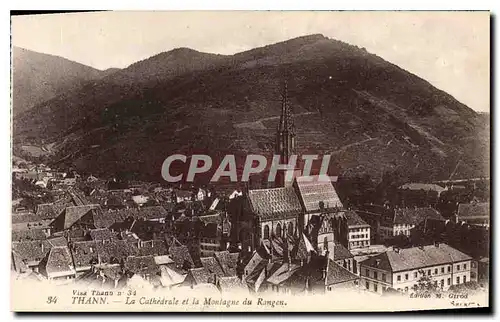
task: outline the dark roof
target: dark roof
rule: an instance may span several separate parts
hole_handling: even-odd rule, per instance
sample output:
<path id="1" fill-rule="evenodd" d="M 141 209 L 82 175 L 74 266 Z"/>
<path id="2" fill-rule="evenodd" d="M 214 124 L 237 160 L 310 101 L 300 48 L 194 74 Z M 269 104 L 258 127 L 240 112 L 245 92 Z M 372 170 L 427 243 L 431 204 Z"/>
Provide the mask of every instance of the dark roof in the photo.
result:
<path id="1" fill-rule="evenodd" d="M 452 263 L 457 262 L 471 260 L 471 257 L 445 244 L 439 244 L 439 246 L 431 245 L 421 247 L 416 247 L 389 251 L 369 258 L 360 263 L 365 266 L 376 267 L 389 271 L 395 272 L 422 268 L 426 267 Z"/>
<path id="2" fill-rule="evenodd" d="M 359 277 L 336 263 L 330 259 L 329 260 L 328 268 L 325 281 L 325 285 L 327 286 L 346 282 L 354 280 L 359 279 Z"/>
<path id="3" fill-rule="evenodd" d="M 95 241 L 81 241 L 77 242 L 73 242 L 70 246 L 70 249 L 73 255 L 74 260 L 76 268 L 86 267 L 90 266 L 94 263 L 98 263 L 98 255 L 96 243 Z"/>
<path id="4" fill-rule="evenodd" d="M 188 276 L 192 276 L 195 285 L 214 282 L 213 274 L 211 274 L 205 267 L 201 267 L 199 268 L 195 268 L 189 269 Z"/>
<path id="5" fill-rule="evenodd" d="M 149 207 L 143 207 L 139 208 L 137 215 L 137 218 L 143 218 L 147 220 L 151 220 L 156 219 L 165 218 L 168 216 L 168 212 L 161 206 L 151 206 Z"/>
<path id="6" fill-rule="evenodd" d="M 12 241 L 19 241 L 42 240 L 47 239 L 47 237 L 44 232 L 43 229 L 31 229 L 29 230 L 13 230 L 11 231 L 11 235 Z"/>
<path id="7" fill-rule="evenodd" d="M 437 219 L 443 220 L 443 218 L 438 211 L 434 209 L 429 207 L 423 208 L 400 208 L 394 210 L 394 219 L 393 224 L 404 224 L 417 225 L 426 219 Z"/>
<path id="8" fill-rule="evenodd" d="M 348 227 L 365 227 L 370 226 L 354 211 L 349 210 L 344 212 L 345 217 L 347 220 Z"/>
<path id="9" fill-rule="evenodd" d="M 155 262 L 153 256 L 130 256 L 125 260 L 125 264 L 124 266 L 127 272 L 130 272 L 136 274 L 155 274 L 160 272 L 160 268 Z"/>
<path id="10" fill-rule="evenodd" d="M 192 267 L 194 266 L 194 262 L 189 252 L 189 251 L 188 247 L 184 245 L 180 246 L 173 245 L 169 248 L 169 252 L 171 256 L 173 261 L 175 262 L 176 267 L 180 267 L 182 268 L 187 262 Z"/>
<path id="11" fill-rule="evenodd" d="M 155 239 L 156 240 L 143 241 L 139 242 L 139 246 L 141 246 L 137 249 L 137 253 L 142 256 L 150 255 L 153 256 L 159 256 L 166 255 L 169 253 L 167 244 L 165 240 Z"/>
<path id="12" fill-rule="evenodd" d="M 337 260 L 341 260 L 345 259 L 352 258 L 354 257 L 352 253 L 346 248 L 341 244 L 335 244 L 334 247 L 333 256 L 335 257 L 332 259 Z"/>
<path id="13" fill-rule="evenodd" d="M 54 208 L 53 204 L 49 203 L 47 204 L 39 204 L 37 207 L 36 213 L 37 217 L 38 217 L 42 219 L 52 219 L 56 218 L 59 213 Z"/>
<path id="14" fill-rule="evenodd" d="M 96 204 L 92 204 L 88 205 L 83 205 L 79 206 L 67 207 L 64 214 L 64 230 L 69 228 L 84 216 L 90 212 L 94 214 L 99 212 L 100 210 L 100 206 Z"/>
<path id="15" fill-rule="evenodd" d="M 210 274 L 214 274 L 218 277 L 220 277 L 224 276 L 224 272 L 222 268 L 215 258 L 213 257 L 204 257 L 200 259 L 202 265 Z"/>
<path id="16" fill-rule="evenodd" d="M 101 263 L 110 263 L 111 259 L 113 258 L 118 261 L 122 260 L 129 256 L 137 254 L 137 248 L 123 240 L 112 240 L 114 241 L 103 243 L 96 243 L 97 250 Z"/>
<path id="17" fill-rule="evenodd" d="M 279 218 L 291 218 L 295 217 L 303 211 L 298 197 L 293 187 L 285 187 L 283 188 L 250 190 L 248 193 L 249 202 L 253 212 L 264 219 Z"/>
<path id="18" fill-rule="evenodd" d="M 236 271 L 238 260 L 239 254 L 237 253 L 230 253 L 227 251 L 221 251 L 219 252 L 215 252 L 214 255 L 221 267 L 226 277 L 227 276 L 236 276 Z"/>
<path id="19" fill-rule="evenodd" d="M 474 217 L 485 217 L 489 218 L 490 214 L 490 204 L 485 202 L 483 203 L 465 203 L 459 204 L 458 209 L 458 219 L 468 219 Z"/>
<path id="20" fill-rule="evenodd" d="M 306 212 L 316 211 L 320 210 L 320 202 L 323 202 L 325 208 L 342 208 L 343 206 L 332 183 L 327 176 L 312 176 L 308 177 L 300 177 L 295 180 L 299 191 L 299 195 L 305 207 Z"/>
<path id="21" fill-rule="evenodd" d="M 90 236 L 92 240 L 96 240 L 100 241 L 105 240 L 109 240 L 115 238 L 115 236 L 109 229 L 105 228 L 99 228 L 97 229 L 93 229 L 89 231 Z"/>
<path id="22" fill-rule="evenodd" d="M 44 240 L 42 241 L 32 241 L 12 242 L 12 250 L 21 260 L 25 260 L 29 262 L 35 261 L 39 261 L 47 255 L 52 247 L 52 245 L 48 241 Z"/>
<path id="23" fill-rule="evenodd" d="M 122 223 L 126 218 L 131 217 L 136 217 L 137 209 L 121 209 L 119 210 L 109 210 L 103 211 L 94 215 L 94 223 L 97 228 L 110 228 L 113 224 L 118 223 Z"/>

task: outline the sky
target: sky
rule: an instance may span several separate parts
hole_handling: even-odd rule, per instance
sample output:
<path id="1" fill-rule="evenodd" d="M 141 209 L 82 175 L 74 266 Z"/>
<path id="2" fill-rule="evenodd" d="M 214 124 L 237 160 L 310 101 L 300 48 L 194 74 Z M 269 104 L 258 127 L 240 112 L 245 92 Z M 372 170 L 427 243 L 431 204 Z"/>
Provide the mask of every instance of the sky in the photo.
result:
<path id="1" fill-rule="evenodd" d="M 110 12 L 59 14 L 12 17 L 12 44 L 23 48 L 64 57 L 100 69 L 114 67 L 123 68 L 135 62 L 178 47 L 186 47 L 205 52 L 224 54 L 231 54 L 309 34 L 319 34 L 361 47 L 423 78 L 476 111 L 490 112 L 490 17 L 488 12 L 382 12 L 280 11 L 196 11 L 146 12 L 116 11 Z"/>

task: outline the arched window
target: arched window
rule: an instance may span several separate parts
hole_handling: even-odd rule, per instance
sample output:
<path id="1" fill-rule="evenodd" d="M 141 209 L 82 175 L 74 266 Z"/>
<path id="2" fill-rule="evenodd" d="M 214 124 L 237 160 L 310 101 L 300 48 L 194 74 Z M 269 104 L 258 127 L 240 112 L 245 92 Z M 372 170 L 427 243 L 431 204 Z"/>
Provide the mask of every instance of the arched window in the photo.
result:
<path id="1" fill-rule="evenodd" d="M 290 235 L 294 235 L 293 224 L 291 221 L 288 226 L 288 234 Z"/>
<path id="2" fill-rule="evenodd" d="M 270 230 L 268 225 L 265 225 L 264 228 L 264 239 L 269 239 Z"/>
<path id="3" fill-rule="evenodd" d="M 281 237 L 282 232 L 280 223 L 279 222 L 276 226 L 276 237 Z"/>
<path id="4" fill-rule="evenodd" d="M 326 236 L 325 235 L 323 243 L 324 245 L 324 250 L 327 251 L 328 249 L 328 237 Z"/>

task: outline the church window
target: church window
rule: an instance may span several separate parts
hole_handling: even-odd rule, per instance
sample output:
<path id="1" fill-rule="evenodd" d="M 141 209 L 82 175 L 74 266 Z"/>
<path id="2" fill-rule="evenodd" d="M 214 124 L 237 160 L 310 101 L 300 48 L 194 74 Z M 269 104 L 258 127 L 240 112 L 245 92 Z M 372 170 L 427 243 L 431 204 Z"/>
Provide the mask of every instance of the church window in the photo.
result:
<path id="1" fill-rule="evenodd" d="M 281 226 L 279 222 L 276 226 L 276 235 L 277 237 L 281 237 L 282 233 Z"/>
<path id="2" fill-rule="evenodd" d="M 264 239 L 269 239 L 269 234 L 270 232 L 269 227 L 270 226 L 266 225 L 264 227 Z"/>

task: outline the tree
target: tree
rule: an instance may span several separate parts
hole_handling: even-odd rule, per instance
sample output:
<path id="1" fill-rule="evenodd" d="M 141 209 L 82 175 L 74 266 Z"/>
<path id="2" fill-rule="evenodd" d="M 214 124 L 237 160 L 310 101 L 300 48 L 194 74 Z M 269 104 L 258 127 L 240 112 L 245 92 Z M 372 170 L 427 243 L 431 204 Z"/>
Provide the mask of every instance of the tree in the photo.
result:
<path id="1" fill-rule="evenodd" d="M 419 271 L 420 276 L 421 276 L 417 282 L 417 283 L 413 288 L 414 291 L 418 291 L 435 292 L 437 291 L 441 288 L 437 286 L 437 282 L 432 280 L 430 276 L 425 274 L 426 273 L 422 270 Z"/>

